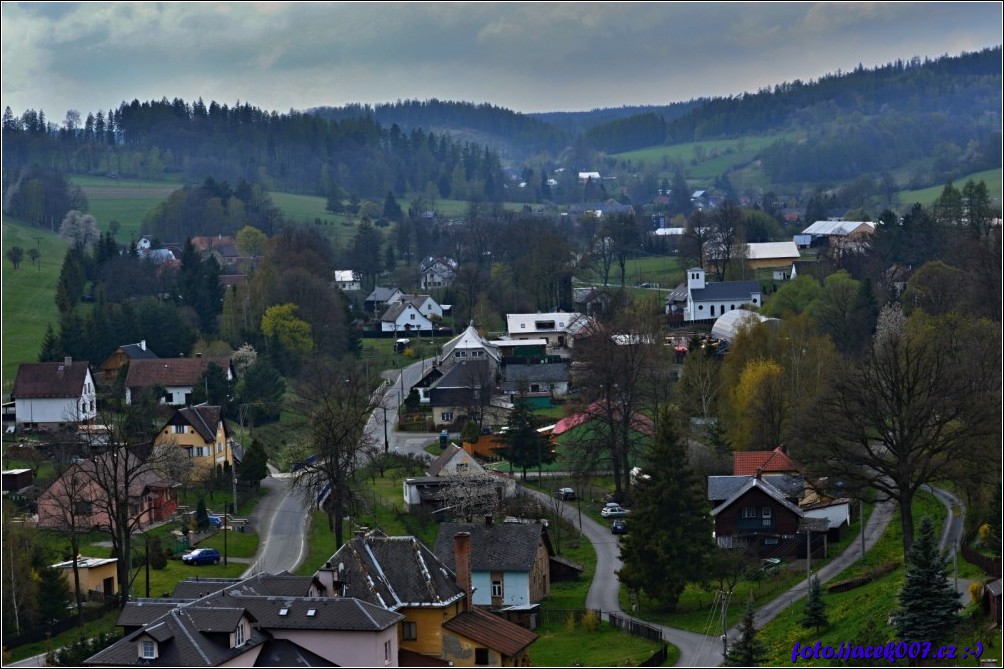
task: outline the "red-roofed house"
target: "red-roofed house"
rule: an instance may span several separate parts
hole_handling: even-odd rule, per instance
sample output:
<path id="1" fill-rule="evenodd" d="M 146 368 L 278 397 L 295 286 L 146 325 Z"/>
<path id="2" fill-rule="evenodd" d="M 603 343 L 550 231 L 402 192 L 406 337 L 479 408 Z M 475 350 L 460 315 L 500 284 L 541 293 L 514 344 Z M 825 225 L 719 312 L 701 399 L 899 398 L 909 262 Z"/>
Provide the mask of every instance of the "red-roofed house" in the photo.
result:
<path id="1" fill-rule="evenodd" d="M 160 402 L 174 406 L 189 404 L 193 388 L 210 363 L 214 363 L 223 369 L 228 381 L 232 381 L 235 375 L 232 364 L 228 358 L 193 357 L 195 358 L 165 358 L 149 360 L 134 360 L 130 363 L 125 382 L 126 392 L 126 403 L 131 405 L 135 393 L 146 388 L 162 387 L 166 393 Z"/>
<path id="2" fill-rule="evenodd" d="M 757 451 L 735 452 L 733 456 L 733 475 L 740 476 L 751 476 L 760 473 L 765 474 L 781 473 L 802 474 L 802 468 L 786 454 L 786 448 L 782 445 L 770 451 Z"/>
<path id="3" fill-rule="evenodd" d="M 575 428 L 594 420 L 606 421 L 609 417 L 605 405 L 600 401 L 596 401 L 587 407 L 585 411 L 565 417 L 556 424 L 551 432 L 552 437 L 556 437 Z M 652 419 L 640 413 L 634 413 L 631 424 L 632 429 L 646 436 L 651 437 L 655 435 L 655 428 Z M 613 407 L 613 420 L 620 421 L 620 415 L 618 407 Z"/>
<path id="4" fill-rule="evenodd" d="M 19 366 L 12 394 L 15 404 L 16 421 L 18 425 L 31 426 L 61 427 L 69 424 L 80 424 L 96 417 L 96 393 L 94 381 L 87 361 L 74 361 L 68 357 L 62 362 L 26 363 Z"/>

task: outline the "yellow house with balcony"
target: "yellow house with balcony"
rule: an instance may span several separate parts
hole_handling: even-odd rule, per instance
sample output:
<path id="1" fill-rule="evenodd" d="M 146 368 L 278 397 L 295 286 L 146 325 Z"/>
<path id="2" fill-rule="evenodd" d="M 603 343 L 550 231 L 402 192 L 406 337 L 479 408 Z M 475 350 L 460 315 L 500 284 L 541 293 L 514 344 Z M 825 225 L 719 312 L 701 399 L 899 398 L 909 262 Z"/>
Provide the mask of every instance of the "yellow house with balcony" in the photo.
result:
<path id="1" fill-rule="evenodd" d="M 200 404 L 176 410 L 158 434 L 154 441 L 154 446 L 172 445 L 185 450 L 193 465 L 191 475 L 193 480 L 208 480 L 234 464 L 233 444 L 220 406 Z"/>

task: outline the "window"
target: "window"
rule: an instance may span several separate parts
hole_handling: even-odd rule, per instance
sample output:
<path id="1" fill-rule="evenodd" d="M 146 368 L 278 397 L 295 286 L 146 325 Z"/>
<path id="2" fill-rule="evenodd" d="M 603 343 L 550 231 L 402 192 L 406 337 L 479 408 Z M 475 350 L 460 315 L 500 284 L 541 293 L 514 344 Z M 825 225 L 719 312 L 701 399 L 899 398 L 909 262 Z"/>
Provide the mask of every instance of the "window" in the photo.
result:
<path id="1" fill-rule="evenodd" d="M 151 640 L 143 640 L 141 643 L 141 657 L 145 659 L 157 659 L 157 650 L 156 643 Z"/>
<path id="2" fill-rule="evenodd" d="M 245 635 L 245 629 L 243 621 L 238 624 L 235 633 L 235 647 L 243 646 L 246 640 Z"/>
<path id="3" fill-rule="evenodd" d="M 414 321 L 415 319 L 415 314 L 411 313 L 413 314 L 410 314 L 410 320 Z"/>
<path id="4" fill-rule="evenodd" d="M 224 449 L 224 447 L 223 443 L 217 443 L 216 446 L 216 452 L 218 453 L 222 453 Z"/>
<path id="5" fill-rule="evenodd" d="M 769 507 L 762 507 L 762 512 L 761 516 L 763 520 L 763 526 L 770 526 L 772 523 L 772 509 Z"/>
<path id="6" fill-rule="evenodd" d="M 77 501 L 74 505 L 74 511 L 76 515 L 81 516 L 89 516 L 92 512 L 92 503 L 88 501 Z"/>
<path id="7" fill-rule="evenodd" d="M 402 624 L 402 638 L 405 640 L 417 640 L 417 623 L 413 622 L 405 621 Z"/>
<path id="8" fill-rule="evenodd" d="M 756 507 L 743 507 L 742 512 L 742 518 L 746 519 L 751 518 L 757 518 L 757 511 Z"/>
<path id="9" fill-rule="evenodd" d="M 699 310 L 703 310 L 704 308 L 704 306 L 703 305 L 699 305 L 698 308 Z"/>
<path id="10" fill-rule="evenodd" d="M 199 446 L 193 448 L 193 455 L 196 457 L 207 457 L 212 453 L 208 447 Z"/>
<path id="11" fill-rule="evenodd" d="M 442 415 L 442 421 L 447 422 L 452 422 L 453 420 L 453 412 L 443 412 Z"/>
<path id="12" fill-rule="evenodd" d="M 391 643 L 389 640 L 384 642 L 384 646 L 385 658 L 385 662 L 390 662 L 391 658 Z"/>
<path id="13" fill-rule="evenodd" d="M 779 542 L 777 538 L 775 537 L 766 537 L 763 541 L 764 546 L 765 545 L 777 545 Z"/>
<path id="14" fill-rule="evenodd" d="M 487 666 L 489 663 L 489 653 L 487 648 L 475 648 L 475 666 Z"/>
<path id="15" fill-rule="evenodd" d="M 172 425 L 172 433 L 177 434 L 186 434 L 186 426 L 182 425 Z"/>
<path id="16" fill-rule="evenodd" d="M 503 597 L 503 582 L 500 580 L 492 580 L 491 591 L 492 597 Z"/>

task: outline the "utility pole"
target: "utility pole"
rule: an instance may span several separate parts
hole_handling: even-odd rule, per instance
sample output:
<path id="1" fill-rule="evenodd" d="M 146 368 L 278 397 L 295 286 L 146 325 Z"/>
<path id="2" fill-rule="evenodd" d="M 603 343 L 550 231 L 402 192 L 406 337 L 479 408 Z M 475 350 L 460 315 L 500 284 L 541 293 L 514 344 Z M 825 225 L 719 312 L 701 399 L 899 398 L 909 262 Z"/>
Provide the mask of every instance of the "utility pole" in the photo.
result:
<path id="1" fill-rule="evenodd" d="M 721 627 L 722 631 L 721 638 L 723 646 L 722 649 L 723 659 L 727 659 L 728 646 L 727 645 L 727 611 L 728 601 L 731 595 L 731 590 L 726 597 L 724 590 L 720 590 L 722 601 Z"/>
<path id="2" fill-rule="evenodd" d="M 224 566 L 228 566 L 228 552 L 227 533 L 228 535 L 227 526 L 227 518 L 228 514 L 224 510 L 223 517 L 223 523 L 224 545 Z"/>
<path id="3" fill-rule="evenodd" d="M 386 455 L 389 451 L 388 426 L 387 425 L 387 406 L 382 406 L 384 422 L 383 426 L 384 430 L 384 452 Z"/>
<path id="4" fill-rule="evenodd" d="M 859 501 L 860 506 L 861 540 L 861 556 L 863 560 L 865 556 L 865 527 L 864 508 L 863 499 Z"/>

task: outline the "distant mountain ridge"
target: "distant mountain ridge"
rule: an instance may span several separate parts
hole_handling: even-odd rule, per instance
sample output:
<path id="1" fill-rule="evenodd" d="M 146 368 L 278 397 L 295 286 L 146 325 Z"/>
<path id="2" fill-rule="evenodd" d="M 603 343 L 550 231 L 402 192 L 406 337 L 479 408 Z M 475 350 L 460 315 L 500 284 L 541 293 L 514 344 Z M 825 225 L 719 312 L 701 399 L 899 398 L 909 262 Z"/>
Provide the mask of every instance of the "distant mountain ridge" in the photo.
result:
<path id="1" fill-rule="evenodd" d="M 838 72 L 807 82 L 796 80 L 736 96 L 697 99 L 664 105 L 628 106 L 573 112 L 519 113 L 495 105 L 433 100 L 318 108 L 310 112 L 333 119 L 373 116 L 382 126 L 398 125 L 404 132 L 414 128 L 482 141 L 513 162 L 546 153 L 555 158 L 572 146 L 578 156 L 591 151 L 609 154 L 653 146 L 718 139 L 797 132 L 804 138 L 798 143 L 780 145 L 765 153 L 772 178 L 793 181 L 805 161 L 804 153 L 817 152 L 821 162 L 841 162 L 842 169 L 814 168 L 812 179 L 846 178 L 856 172 L 887 170 L 935 151 L 939 145 L 955 145 L 966 154 L 974 143 L 980 155 L 970 162 L 977 166 L 1001 164 L 989 158 L 1000 145 L 1002 73 L 1001 45 L 979 51 L 930 59 L 899 60 L 870 70 L 860 66 L 848 73 Z"/>

